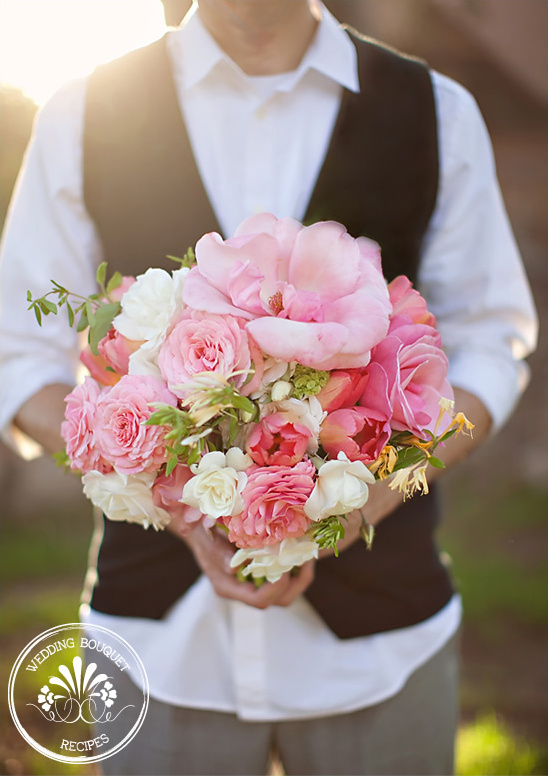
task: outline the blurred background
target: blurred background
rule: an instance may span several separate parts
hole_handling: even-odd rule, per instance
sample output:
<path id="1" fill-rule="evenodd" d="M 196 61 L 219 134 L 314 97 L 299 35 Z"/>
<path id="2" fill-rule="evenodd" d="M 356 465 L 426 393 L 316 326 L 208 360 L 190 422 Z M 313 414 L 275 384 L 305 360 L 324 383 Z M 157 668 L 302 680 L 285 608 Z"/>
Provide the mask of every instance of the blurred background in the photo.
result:
<path id="1" fill-rule="evenodd" d="M 530 361 L 532 377 L 527 393 L 507 426 L 464 465 L 443 479 L 446 516 L 438 538 L 443 549 L 451 558 L 466 610 L 463 641 L 462 720 L 458 743 L 457 770 L 460 774 L 548 774 L 546 735 L 548 728 L 548 449 L 547 356 L 548 236 L 547 199 L 548 167 L 548 4 L 541 0 L 334 0 L 326 3 L 336 16 L 363 32 L 428 61 L 432 67 L 453 77 L 470 89 L 480 105 L 492 137 L 503 194 L 533 288 L 541 320 L 540 346 Z M 78 478 L 59 472 L 48 458 L 24 463 L 1 444 L 0 484 L 2 503 L 0 578 L 3 584 L 0 719 L 3 731 L 0 756 L 2 774 L 94 773 L 93 767 L 79 768 L 49 761 L 28 747 L 11 722 L 5 699 L 9 672 L 18 652 L 45 628 L 76 620 L 93 523 L 91 509 L 81 494 Z M 166 23 L 178 24 L 191 3 L 184 0 L 9 0 L 0 0 L 0 226 L 3 222 L 37 107 L 64 81 L 87 73 L 93 66 L 160 36 Z"/>

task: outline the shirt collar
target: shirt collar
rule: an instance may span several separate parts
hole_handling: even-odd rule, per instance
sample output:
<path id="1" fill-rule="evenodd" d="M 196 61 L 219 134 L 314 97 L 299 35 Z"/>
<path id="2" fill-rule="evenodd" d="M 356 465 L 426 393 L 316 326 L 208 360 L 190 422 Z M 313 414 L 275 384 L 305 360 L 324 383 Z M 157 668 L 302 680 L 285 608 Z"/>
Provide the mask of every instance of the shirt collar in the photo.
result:
<path id="1" fill-rule="evenodd" d="M 277 87 L 279 91 L 291 91 L 308 70 L 315 70 L 351 91 L 359 92 L 359 84 L 356 49 L 346 32 L 320 1 L 315 3 L 321 14 L 317 30 L 312 42 L 296 70 L 287 73 Z M 245 80 L 249 80 L 247 75 L 231 60 L 206 29 L 201 21 L 195 3 L 178 29 L 172 32 L 172 39 L 170 45 L 176 63 L 177 77 L 183 89 L 189 89 L 208 77 L 220 63 L 225 62 Z"/>

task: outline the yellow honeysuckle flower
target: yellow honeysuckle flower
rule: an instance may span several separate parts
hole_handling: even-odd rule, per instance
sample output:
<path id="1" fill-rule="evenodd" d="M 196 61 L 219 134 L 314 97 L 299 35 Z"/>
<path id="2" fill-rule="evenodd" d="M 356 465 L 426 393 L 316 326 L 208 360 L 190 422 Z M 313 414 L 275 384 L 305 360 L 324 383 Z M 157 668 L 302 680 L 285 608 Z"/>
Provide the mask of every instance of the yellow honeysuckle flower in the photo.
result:
<path id="1" fill-rule="evenodd" d="M 386 445 L 381 452 L 376 461 L 369 466 L 370 471 L 374 474 L 376 473 L 381 480 L 386 479 L 392 472 L 397 462 L 398 454 L 395 447 L 391 445 Z"/>

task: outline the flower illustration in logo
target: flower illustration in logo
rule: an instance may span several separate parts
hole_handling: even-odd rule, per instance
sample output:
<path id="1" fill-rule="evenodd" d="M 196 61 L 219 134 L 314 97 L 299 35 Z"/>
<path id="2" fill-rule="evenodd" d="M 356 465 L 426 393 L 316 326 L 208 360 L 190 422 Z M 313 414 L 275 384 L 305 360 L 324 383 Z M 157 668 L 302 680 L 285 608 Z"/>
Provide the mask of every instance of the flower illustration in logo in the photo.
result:
<path id="1" fill-rule="evenodd" d="M 101 699 L 108 708 L 113 705 L 114 701 L 117 697 L 117 693 L 113 686 L 111 682 L 107 681 L 101 689 L 100 694 Z"/>
<path id="2" fill-rule="evenodd" d="M 47 685 L 46 685 L 41 688 L 41 692 L 38 696 L 38 702 L 45 711 L 49 711 L 55 700 L 63 696 L 54 696 Z"/>
<path id="3" fill-rule="evenodd" d="M 37 696 L 38 704 L 29 704 L 38 708 L 46 719 L 57 722 L 75 722 L 79 719 L 89 723 L 113 721 L 112 713 L 108 710 L 114 705 L 117 698 L 117 692 L 106 673 L 96 673 L 98 664 L 90 663 L 85 669 L 81 658 L 77 656 L 73 658 L 71 668 L 63 664 L 58 666 L 58 675 L 50 676 L 48 683 L 43 686 Z M 117 716 L 127 707 L 118 712 Z"/>

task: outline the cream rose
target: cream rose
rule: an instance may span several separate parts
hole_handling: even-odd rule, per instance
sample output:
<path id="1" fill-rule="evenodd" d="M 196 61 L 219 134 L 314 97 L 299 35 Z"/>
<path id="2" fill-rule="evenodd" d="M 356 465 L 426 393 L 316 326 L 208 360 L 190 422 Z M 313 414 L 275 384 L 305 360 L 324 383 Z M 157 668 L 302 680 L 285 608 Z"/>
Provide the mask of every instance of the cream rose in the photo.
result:
<path id="1" fill-rule="evenodd" d="M 362 507 L 367 502 L 369 491 L 368 485 L 375 483 L 375 479 L 363 462 L 359 461 L 350 462 L 346 455 L 340 451 L 337 460 L 329 460 L 321 466 L 318 472 L 315 486 L 310 496 L 304 506 L 304 510 L 309 519 L 318 521 L 331 515 L 341 515 Z"/>
<path id="2" fill-rule="evenodd" d="M 112 520 L 141 524 L 146 528 L 153 526 L 156 530 L 164 528 L 170 522 L 170 515 L 164 510 L 154 505 L 151 490 L 156 474 L 144 472 L 132 475 L 128 475 L 115 472 L 103 474 L 97 471 L 90 471 L 82 477 L 83 489 L 86 496 Z"/>
<path id="3" fill-rule="evenodd" d="M 194 476 L 184 486 L 181 502 L 195 508 L 199 509 L 201 513 L 215 519 L 238 514 L 243 510 L 244 504 L 241 493 L 247 481 L 247 477 L 244 470 L 252 464 L 251 459 L 238 448 L 232 448 L 225 454 L 219 451 L 210 452 L 203 456 L 199 463 L 191 466 Z"/>
<path id="4" fill-rule="evenodd" d="M 232 556 L 231 563 L 232 568 L 245 564 L 242 573 L 246 576 L 250 575 L 254 578 L 266 578 L 268 582 L 275 582 L 280 579 L 283 574 L 313 558 L 317 558 L 319 548 L 317 543 L 305 537 L 284 539 L 281 543 L 260 548 L 240 549 Z"/>
<path id="5" fill-rule="evenodd" d="M 171 274 L 159 268 L 151 268 L 137 278 L 135 283 L 126 291 L 121 301 L 122 310 L 114 322 L 114 326 L 119 333 L 132 340 L 151 340 L 164 336 L 167 329 L 174 316 L 183 309 L 182 294 L 183 281 L 189 269 L 183 268 Z"/>

